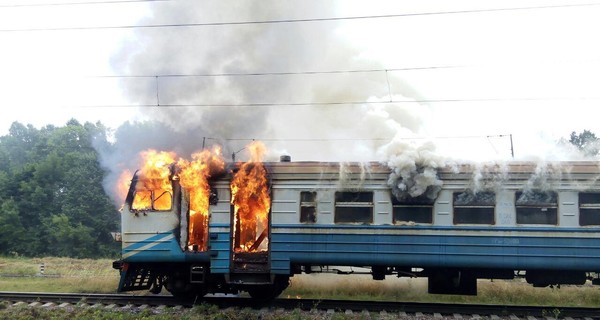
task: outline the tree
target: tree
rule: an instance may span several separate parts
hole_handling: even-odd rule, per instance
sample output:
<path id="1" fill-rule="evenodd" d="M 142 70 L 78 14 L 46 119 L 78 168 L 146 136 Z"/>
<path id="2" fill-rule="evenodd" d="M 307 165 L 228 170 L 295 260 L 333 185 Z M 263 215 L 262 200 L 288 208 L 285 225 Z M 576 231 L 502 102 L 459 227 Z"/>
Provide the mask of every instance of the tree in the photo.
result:
<path id="1" fill-rule="evenodd" d="M 70 120 L 64 127 L 47 126 L 39 130 L 30 125 L 25 126 L 17 122 L 13 123 L 8 135 L 0 137 L 0 211 L 0 254 L 12 252 L 30 256 L 57 255 L 61 256 L 88 257 L 115 256 L 118 252 L 118 246 L 110 236 L 110 232 L 118 230 L 119 215 L 111 201 L 102 188 L 103 174 L 94 145 L 105 147 L 109 146 L 107 130 L 102 124 L 87 123 L 83 125 L 75 120 Z"/>
<path id="2" fill-rule="evenodd" d="M 23 249 L 28 244 L 26 231 L 21 222 L 18 209 L 15 202 L 11 199 L 3 201 L 0 207 L 0 254 L 19 253 L 23 253 Z"/>
<path id="3" fill-rule="evenodd" d="M 578 134 L 574 130 L 570 136 L 569 142 L 578 148 L 584 155 L 589 156 L 597 156 L 600 151 L 600 142 L 594 133 L 588 130 L 584 130 L 584 131 Z"/>
<path id="4" fill-rule="evenodd" d="M 53 256 L 69 256 L 79 258 L 98 256 L 94 252 L 96 249 L 91 228 L 83 225 L 82 223 L 73 223 L 66 214 L 61 213 L 53 215 L 44 221 L 44 227 L 48 232 L 48 236 L 44 244 L 47 248 L 46 253 Z"/>

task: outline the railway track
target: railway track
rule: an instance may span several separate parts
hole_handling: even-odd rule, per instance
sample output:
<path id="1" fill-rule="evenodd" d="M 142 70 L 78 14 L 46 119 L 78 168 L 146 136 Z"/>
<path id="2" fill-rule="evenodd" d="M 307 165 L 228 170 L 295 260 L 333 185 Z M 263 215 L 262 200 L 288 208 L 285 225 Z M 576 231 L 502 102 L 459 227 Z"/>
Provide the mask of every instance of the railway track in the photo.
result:
<path id="1" fill-rule="evenodd" d="M 251 308 L 263 310 L 297 310 L 328 313 L 343 313 L 347 314 L 369 312 L 376 312 L 382 314 L 390 314 L 408 317 L 442 319 L 476 319 L 482 317 L 487 317 L 491 319 L 525 319 L 529 320 L 553 318 L 578 319 L 600 319 L 600 309 L 596 308 L 563 307 L 551 306 L 516 306 L 494 305 L 457 304 L 402 302 L 362 301 L 335 300 L 293 299 L 277 299 L 266 305 L 258 305 L 250 299 L 230 296 L 224 297 L 206 297 L 201 300 L 193 301 L 182 301 L 170 296 L 139 296 L 120 294 L 101 294 L 37 293 L 0 292 L 0 301 L 5 301 L 12 305 L 21 305 L 26 304 L 32 307 L 97 306 L 108 309 L 117 309 L 130 310 L 134 308 L 153 308 L 162 309 L 169 307 L 180 309 L 189 308 L 202 302 L 224 308 L 236 307 L 241 308 Z"/>

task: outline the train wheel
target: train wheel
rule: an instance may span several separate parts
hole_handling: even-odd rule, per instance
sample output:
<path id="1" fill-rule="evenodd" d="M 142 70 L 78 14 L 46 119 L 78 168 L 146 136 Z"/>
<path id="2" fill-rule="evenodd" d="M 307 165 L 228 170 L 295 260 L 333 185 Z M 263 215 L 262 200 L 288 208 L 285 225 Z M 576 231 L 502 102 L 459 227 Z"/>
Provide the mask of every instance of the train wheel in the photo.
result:
<path id="1" fill-rule="evenodd" d="M 431 294 L 446 294 L 469 295 L 477 295 L 477 278 L 471 273 L 467 271 L 453 270 L 444 269 L 432 272 L 429 276 L 428 283 L 428 292 Z"/>
<path id="2" fill-rule="evenodd" d="M 173 276 L 168 279 L 165 288 L 175 297 L 179 299 L 189 300 L 193 299 L 197 299 L 203 297 L 207 293 L 204 286 L 194 285 L 190 284 L 185 277 L 181 276 Z"/>
<path id="3" fill-rule="evenodd" d="M 177 290 L 171 291 L 171 294 L 175 297 L 182 300 L 196 300 L 201 298 L 205 296 L 207 292 L 204 288 L 197 287 L 193 287 L 188 290 Z"/>
<path id="4" fill-rule="evenodd" d="M 268 302 L 274 299 L 280 295 L 289 285 L 289 276 L 276 276 L 273 285 L 263 285 L 251 287 L 247 289 L 248 293 L 254 301 L 261 303 Z"/>

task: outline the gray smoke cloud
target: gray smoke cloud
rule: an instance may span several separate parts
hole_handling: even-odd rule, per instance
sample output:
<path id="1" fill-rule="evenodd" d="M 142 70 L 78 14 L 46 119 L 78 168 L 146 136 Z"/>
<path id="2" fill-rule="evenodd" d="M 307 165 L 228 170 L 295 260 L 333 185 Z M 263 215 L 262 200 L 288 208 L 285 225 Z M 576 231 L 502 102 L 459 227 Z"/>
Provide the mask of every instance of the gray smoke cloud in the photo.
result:
<path id="1" fill-rule="evenodd" d="M 154 28 L 135 29 L 134 40 L 124 44 L 113 58 L 114 69 L 120 74 L 157 76 L 122 83 L 124 94 L 134 103 L 156 105 L 138 110 L 148 122 L 125 124 L 116 130 L 114 148 L 102 154 L 102 163 L 109 172 L 104 185 L 111 195 L 122 169 L 135 170 L 139 165 L 138 153 L 149 148 L 173 151 L 184 158 L 201 148 L 204 140 L 209 145 L 217 143 L 223 146 L 225 157 L 229 159 L 232 153 L 241 151 L 250 139 L 263 139 L 271 152 L 269 160 L 277 159 L 280 154 L 289 153 L 293 160 L 348 161 L 386 160 L 394 154 L 387 146 L 393 138 L 419 133 L 427 107 L 414 103 L 379 104 L 390 99 L 404 100 L 408 97 L 419 98 L 417 94 L 399 78 L 380 72 L 313 74 L 309 71 L 384 69 L 379 62 L 361 59 L 361 50 L 352 46 L 336 34 L 340 22 L 325 21 L 305 23 L 252 24 L 173 28 Z M 272 1 L 259 3 L 234 1 L 186 1 L 153 4 L 152 15 L 140 24 L 157 24 L 278 20 L 336 16 L 335 6 L 323 1 L 282 2 Z M 280 73 L 281 72 L 304 72 L 300 74 L 274 75 L 212 76 L 218 74 Z M 418 175 L 417 186 L 421 188 L 432 172 Z M 294 105 L 305 103 L 337 103 L 332 105 Z M 276 106 L 258 106 L 254 104 L 276 104 Z M 206 75 L 202 76 L 167 76 L 163 75 Z M 243 159 L 243 151 L 238 159 Z"/>

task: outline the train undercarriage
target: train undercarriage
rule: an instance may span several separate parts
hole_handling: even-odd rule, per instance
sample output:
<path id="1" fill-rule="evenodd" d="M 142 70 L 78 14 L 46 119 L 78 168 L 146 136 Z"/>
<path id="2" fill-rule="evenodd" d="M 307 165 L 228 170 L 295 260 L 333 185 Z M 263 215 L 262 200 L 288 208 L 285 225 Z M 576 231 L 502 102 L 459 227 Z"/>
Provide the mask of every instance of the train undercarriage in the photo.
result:
<path id="1" fill-rule="evenodd" d="M 122 274 L 120 287 L 122 291 L 146 290 L 157 295 L 164 289 L 176 297 L 183 299 L 198 299 L 208 294 L 218 293 L 223 294 L 238 294 L 245 291 L 256 301 L 268 301 L 280 295 L 289 286 L 289 275 L 278 275 L 254 273 L 236 274 L 211 274 L 208 264 L 168 263 L 139 263 L 133 264 L 114 261 L 112 267 L 119 270 Z"/>
<path id="2" fill-rule="evenodd" d="M 584 285 L 589 279 L 594 284 L 600 284 L 600 279 L 597 273 L 588 273 L 581 271 L 553 270 L 537 270 L 515 271 L 507 269 L 439 268 L 415 268 L 382 266 L 360 267 L 332 267 L 308 265 L 293 265 L 291 275 L 275 275 L 267 273 L 252 273 L 211 274 L 209 264 L 197 264 L 149 263 L 131 264 L 115 261 L 112 266 L 124 273 L 122 291 L 145 290 L 158 294 L 163 288 L 174 296 L 184 299 L 198 299 L 208 294 L 238 294 L 245 291 L 255 301 L 268 301 L 280 295 L 289 285 L 291 276 L 295 274 L 329 273 L 343 275 L 367 274 L 372 276 L 373 280 L 385 280 L 386 276 L 417 278 L 428 278 L 428 294 L 477 295 L 477 279 L 506 280 L 522 278 L 535 287 L 542 287 L 566 285 Z"/>

